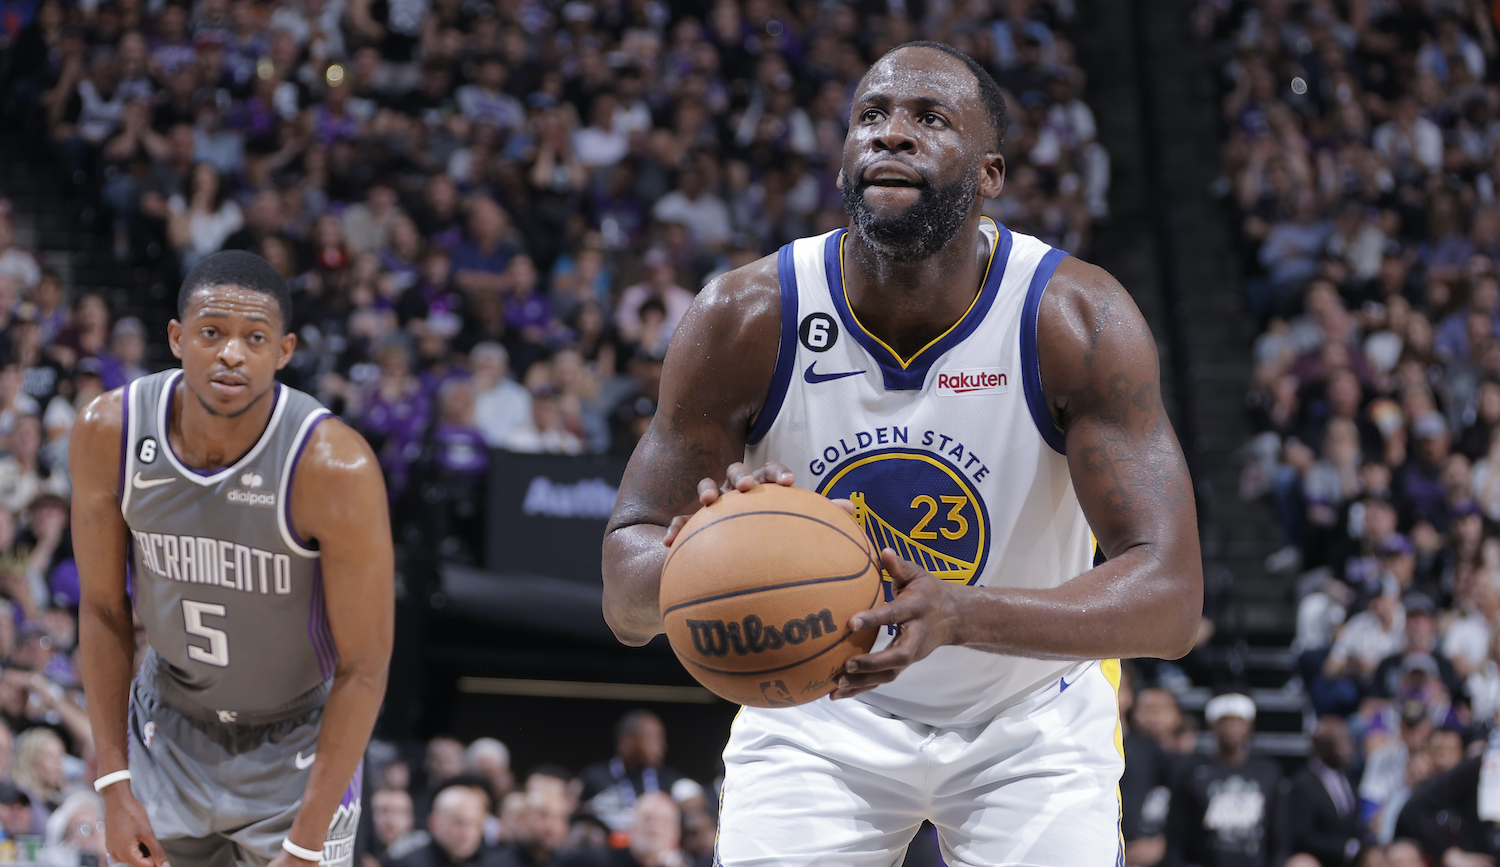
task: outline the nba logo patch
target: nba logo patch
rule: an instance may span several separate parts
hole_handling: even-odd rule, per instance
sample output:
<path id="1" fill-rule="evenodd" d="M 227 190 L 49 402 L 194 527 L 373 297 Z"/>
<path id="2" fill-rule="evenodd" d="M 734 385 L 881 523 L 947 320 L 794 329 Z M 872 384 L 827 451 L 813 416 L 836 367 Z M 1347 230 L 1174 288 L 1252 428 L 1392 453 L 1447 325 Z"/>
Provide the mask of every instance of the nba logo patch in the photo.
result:
<path id="1" fill-rule="evenodd" d="M 153 721 L 147 721 L 143 727 L 143 742 L 148 749 L 153 745 L 156 727 Z"/>

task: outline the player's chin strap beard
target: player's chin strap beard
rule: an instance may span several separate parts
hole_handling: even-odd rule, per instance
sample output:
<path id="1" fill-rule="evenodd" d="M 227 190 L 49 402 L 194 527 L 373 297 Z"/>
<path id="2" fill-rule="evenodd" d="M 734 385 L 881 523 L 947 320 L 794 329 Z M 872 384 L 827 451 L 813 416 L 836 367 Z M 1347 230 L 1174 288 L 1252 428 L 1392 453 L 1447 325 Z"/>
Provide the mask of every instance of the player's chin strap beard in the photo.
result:
<path id="1" fill-rule="evenodd" d="M 872 184 L 864 180 L 862 171 L 858 182 L 843 184 L 842 196 L 854 233 L 881 254 L 897 261 L 908 262 L 927 260 L 945 247 L 968 217 L 973 202 L 978 193 L 978 163 L 977 159 L 955 182 L 938 187 L 924 178 L 916 201 L 899 214 L 888 217 L 878 217 L 865 200 L 865 192 Z"/>

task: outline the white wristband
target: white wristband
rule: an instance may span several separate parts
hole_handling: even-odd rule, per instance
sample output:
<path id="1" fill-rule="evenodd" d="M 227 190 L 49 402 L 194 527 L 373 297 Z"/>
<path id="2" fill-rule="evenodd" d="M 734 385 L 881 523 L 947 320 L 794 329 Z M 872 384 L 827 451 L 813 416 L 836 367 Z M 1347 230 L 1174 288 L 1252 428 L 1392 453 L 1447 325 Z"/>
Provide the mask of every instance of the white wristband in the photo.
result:
<path id="1" fill-rule="evenodd" d="M 300 859 L 316 863 L 321 862 L 322 856 L 322 850 L 313 850 L 301 847 L 294 843 L 288 838 L 284 838 L 282 844 L 282 848 L 287 852 Z"/>
<path id="2" fill-rule="evenodd" d="M 104 775 L 96 779 L 93 784 L 94 789 L 101 794 L 105 788 L 117 782 L 127 781 L 131 779 L 131 772 L 128 770 L 118 770 Z"/>

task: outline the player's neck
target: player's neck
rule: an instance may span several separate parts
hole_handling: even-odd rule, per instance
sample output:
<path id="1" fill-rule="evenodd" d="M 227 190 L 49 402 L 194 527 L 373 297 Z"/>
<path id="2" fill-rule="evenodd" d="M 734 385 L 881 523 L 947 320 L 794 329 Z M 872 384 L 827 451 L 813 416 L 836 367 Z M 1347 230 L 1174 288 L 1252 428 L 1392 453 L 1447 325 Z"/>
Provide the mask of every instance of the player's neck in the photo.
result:
<path id="1" fill-rule="evenodd" d="M 931 257 L 917 261 L 900 261 L 879 251 L 851 231 L 846 238 L 843 260 L 844 289 L 851 307 L 861 324 L 904 357 L 910 357 L 961 319 L 977 295 L 990 258 L 990 244 L 980 231 L 977 213 L 962 226 L 946 246 Z"/>
<path id="2" fill-rule="evenodd" d="M 185 384 L 178 382 L 171 403 L 171 416 L 168 423 L 171 446 L 185 465 L 200 470 L 222 469 L 248 452 L 264 433 L 274 406 L 274 386 L 262 395 L 244 412 L 235 416 L 217 415 L 209 412 Z"/>

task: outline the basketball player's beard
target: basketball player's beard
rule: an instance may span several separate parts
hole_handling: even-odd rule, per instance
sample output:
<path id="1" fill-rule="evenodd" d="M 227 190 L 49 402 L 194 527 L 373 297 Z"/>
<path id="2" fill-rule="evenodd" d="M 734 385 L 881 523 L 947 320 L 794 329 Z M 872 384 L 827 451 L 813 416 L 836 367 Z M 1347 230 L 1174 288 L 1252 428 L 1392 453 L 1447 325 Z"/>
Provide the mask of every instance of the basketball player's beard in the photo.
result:
<path id="1" fill-rule="evenodd" d="M 845 208 L 851 218 L 853 231 L 882 254 L 898 261 L 920 261 L 932 257 L 951 240 L 968 216 L 978 190 L 977 161 L 958 180 L 945 186 L 934 186 L 924 178 L 917 201 L 898 214 L 886 217 L 877 216 L 867 202 L 864 193 L 872 185 L 866 182 L 845 183 L 842 192 Z"/>

